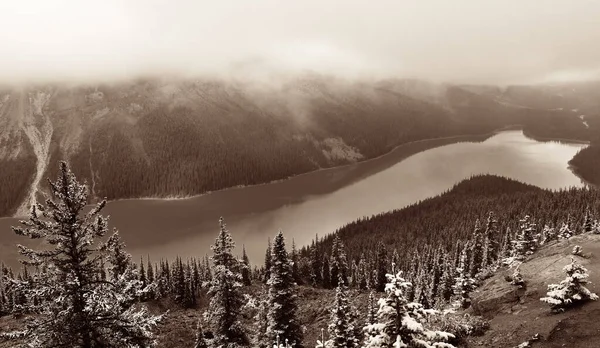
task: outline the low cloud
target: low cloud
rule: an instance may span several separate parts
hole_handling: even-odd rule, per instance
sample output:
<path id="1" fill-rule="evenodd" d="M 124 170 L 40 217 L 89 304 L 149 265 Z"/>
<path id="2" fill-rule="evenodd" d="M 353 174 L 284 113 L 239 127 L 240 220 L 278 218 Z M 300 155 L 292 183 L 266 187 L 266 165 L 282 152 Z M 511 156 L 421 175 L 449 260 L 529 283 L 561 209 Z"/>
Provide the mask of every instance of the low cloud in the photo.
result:
<path id="1" fill-rule="evenodd" d="M 410 1 L 384 0 L 372 2 L 353 0 L 253 1 L 233 0 L 210 1 L 122 0 L 91 1 L 75 0 L 20 0 L 0 3 L 0 83 L 112 80 L 144 76 L 188 75 L 257 76 L 274 73 L 287 74 L 307 70 L 349 77 L 416 77 L 440 81 L 501 84 L 596 78 L 600 75 L 600 26 L 596 23 L 600 15 L 600 2 L 584 0 L 573 1 L 503 0 Z"/>

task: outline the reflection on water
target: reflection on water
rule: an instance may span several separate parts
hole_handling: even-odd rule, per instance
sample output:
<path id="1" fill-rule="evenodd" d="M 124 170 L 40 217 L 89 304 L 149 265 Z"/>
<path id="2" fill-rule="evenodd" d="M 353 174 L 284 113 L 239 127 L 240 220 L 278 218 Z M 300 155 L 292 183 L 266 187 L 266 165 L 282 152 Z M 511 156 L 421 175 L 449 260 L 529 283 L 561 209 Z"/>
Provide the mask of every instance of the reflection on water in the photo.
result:
<path id="1" fill-rule="evenodd" d="M 541 143 L 524 137 L 522 131 L 506 131 L 479 143 L 457 143 L 421 152 L 383 170 L 357 180 L 347 180 L 345 185 L 331 192 L 315 189 L 339 177 L 350 177 L 359 170 L 377 163 L 366 162 L 334 171 L 320 171 L 279 183 L 218 192 L 186 200 L 175 201 L 155 200 L 128 200 L 109 203 L 106 210 L 111 216 L 111 223 L 118 227 L 135 257 L 149 253 L 155 260 L 161 257 L 186 256 L 201 256 L 208 252 L 218 230 L 218 216 L 224 216 L 238 246 L 244 244 L 253 262 L 262 262 L 267 240 L 281 228 L 288 239 L 295 239 L 297 245 L 307 244 L 316 234 L 325 235 L 346 223 L 361 217 L 399 208 L 446 191 L 458 182 L 473 175 L 489 173 L 508 177 L 544 188 L 556 189 L 583 184 L 568 168 L 568 162 L 583 145 L 577 144 Z"/>

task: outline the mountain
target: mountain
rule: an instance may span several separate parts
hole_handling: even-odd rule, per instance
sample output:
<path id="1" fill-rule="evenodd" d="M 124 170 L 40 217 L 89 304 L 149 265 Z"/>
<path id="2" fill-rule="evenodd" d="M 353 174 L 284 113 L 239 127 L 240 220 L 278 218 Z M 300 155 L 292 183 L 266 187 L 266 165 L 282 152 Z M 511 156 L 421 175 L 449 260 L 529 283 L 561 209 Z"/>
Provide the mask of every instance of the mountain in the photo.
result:
<path id="1" fill-rule="evenodd" d="M 513 124 L 523 124 L 531 135 L 588 139 L 582 121 L 563 111 L 527 108 L 504 104 L 495 97 L 459 86 L 437 85 L 418 80 L 354 81 L 313 74 L 308 74 L 270 83 L 213 79 L 191 80 L 139 80 L 109 85 L 86 86 L 51 85 L 23 88 L 0 88 L 0 192 L 0 216 L 23 215 L 44 185 L 39 184 L 56 173 L 58 160 L 67 160 L 76 172 L 89 183 L 93 197 L 113 199 L 148 197 L 182 197 L 235 186 L 263 183 L 322 168 L 345 164 L 378 156 L 401 144 L 416 140 L 463 134 L 482 134 Z"/>

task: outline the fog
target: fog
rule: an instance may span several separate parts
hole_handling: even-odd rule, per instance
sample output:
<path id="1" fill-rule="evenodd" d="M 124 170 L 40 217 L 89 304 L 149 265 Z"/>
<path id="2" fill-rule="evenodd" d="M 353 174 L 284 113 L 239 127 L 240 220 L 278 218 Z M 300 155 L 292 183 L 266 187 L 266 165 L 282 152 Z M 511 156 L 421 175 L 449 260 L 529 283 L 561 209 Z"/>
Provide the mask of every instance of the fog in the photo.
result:
<path id="1" fill-rule="evenodd" d="M 105 0 L 101 1 L 73 0 L 21 0 L 0 2 L 0 84 L 31 82 L 114 80 L 145 76 L 194 76 L 198 75 L 247 76 L 263 76 L 270 73 L 293 73 L 306 70 L 351 77 L 415 77 L 447 82 L 509 84 L 596 78 L 600 75 L 600 2 L 591 0 L 564 1 L 548 0 L 423 0 L 358 1 L 352 0 L 310 0 L 292 1 L 270 0 Z"/>

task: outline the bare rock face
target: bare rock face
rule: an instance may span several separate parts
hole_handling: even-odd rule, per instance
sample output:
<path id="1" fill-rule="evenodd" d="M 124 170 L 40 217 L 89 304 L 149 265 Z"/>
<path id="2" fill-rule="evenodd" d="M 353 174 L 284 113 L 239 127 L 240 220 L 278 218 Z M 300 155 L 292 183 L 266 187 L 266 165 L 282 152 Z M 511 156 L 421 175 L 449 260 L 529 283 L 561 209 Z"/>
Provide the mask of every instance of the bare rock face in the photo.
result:
<path id="1" fill-rule="evenodd" d="M 489 318 L 502 311 L 512 311 L 513 306 L 519 304 L 521 297 L 525 294 L 525 290 L 506 281 L 502 277 L 497 277 L 485 284 L 485 291 L 480 291 L 472 294 L 472 309 L 474 314 L 483 316 Z"/>

